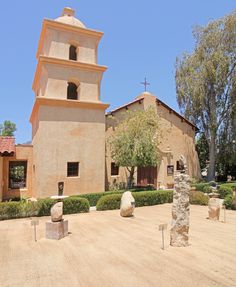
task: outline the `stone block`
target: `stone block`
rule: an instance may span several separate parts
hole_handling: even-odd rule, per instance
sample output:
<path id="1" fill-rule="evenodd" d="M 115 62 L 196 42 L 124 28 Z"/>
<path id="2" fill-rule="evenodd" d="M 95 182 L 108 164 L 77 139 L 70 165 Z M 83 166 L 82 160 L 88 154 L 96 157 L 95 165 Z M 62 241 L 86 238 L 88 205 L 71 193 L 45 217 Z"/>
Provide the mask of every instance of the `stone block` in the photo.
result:
<path id="1" fill-rule="evenodd" d="M 57 240 L 61 239 L 66 236 L 68 236 L 68 220 L 61 220 L 63 221 L 53 222 L 46 222 L 46 238 L 49 239 L 53 239 Z"/>

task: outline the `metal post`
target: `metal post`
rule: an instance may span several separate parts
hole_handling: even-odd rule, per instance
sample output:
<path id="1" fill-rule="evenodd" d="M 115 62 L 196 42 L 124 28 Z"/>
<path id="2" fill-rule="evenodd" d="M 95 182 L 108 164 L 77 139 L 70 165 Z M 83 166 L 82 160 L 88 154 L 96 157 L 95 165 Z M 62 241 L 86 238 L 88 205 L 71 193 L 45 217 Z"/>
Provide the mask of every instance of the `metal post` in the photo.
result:
<path id="1" fill-rule="evenodd" d="M 164 251 L 164 228 L 162 228 L 162 248 Z"/>
<path id="2" fill-rule="evenodd" d="M 35 242 L 37 242 L 36 233 L 36 223 L 34 226 L 34 234 Z"/>
<path id="3" fill-rule="evenodd" d="M 224 205 L 222 206 L 224 210 L 224 223 L 226 223 L 226 206 Z"/>

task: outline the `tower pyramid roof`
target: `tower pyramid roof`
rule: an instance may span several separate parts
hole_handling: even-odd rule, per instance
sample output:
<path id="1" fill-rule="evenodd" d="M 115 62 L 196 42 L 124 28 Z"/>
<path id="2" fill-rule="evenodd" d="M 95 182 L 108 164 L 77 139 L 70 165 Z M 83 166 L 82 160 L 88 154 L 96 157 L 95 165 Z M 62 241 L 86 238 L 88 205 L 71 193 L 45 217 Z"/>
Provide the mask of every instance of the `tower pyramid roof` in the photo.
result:
<path id="1" fill-rule="evenodd" d="M 62 23 L 71 25 L 83 28 L 86 28 L 84 24 L 78 19 L 74 17 L 75 13 L 75 10 L 71 9 L 73 8 L 66 7 L 63 9 L 62 16 L 59 17 L 54 20 Z"/>

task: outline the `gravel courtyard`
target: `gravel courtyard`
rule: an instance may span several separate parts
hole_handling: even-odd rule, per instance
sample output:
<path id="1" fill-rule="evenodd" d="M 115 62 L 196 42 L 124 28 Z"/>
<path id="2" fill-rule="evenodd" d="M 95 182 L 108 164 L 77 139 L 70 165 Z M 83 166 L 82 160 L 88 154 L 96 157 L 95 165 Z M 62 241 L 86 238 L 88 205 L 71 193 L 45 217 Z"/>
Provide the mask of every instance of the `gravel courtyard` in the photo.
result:
<path id="1" fill-rule="evenodd" d="M 33 229 L 30 225 L 30 219 L 23 219 L 4 221 L 0 222 L 0 287 L 28 286 L 32 287 L 43 286 L 96 287 L 123 286 L 130 287 L 147 286 L 164 287 L 173 286 L 189 287 L 199 286 L 203 287 L 217 286 L 221 287 L 228 286 L 236 286 L 236 211 L 227 211 L 226 216 L 227 223 L 217 222 L 212 222 L 206 219 L 207 215 L 207 207 L 197 206 L 191 206 L 190 246 L 185 248 L 176 248 L 169 246 L 169 232 L 171 216 L 171 204 L 149 207 L 135 208 L 135 218 L 121 218 L 118 211 L 109 211 L 99 212 L 93 211 L 88 214 L 68 215 L 63 217 L 69 220 L 69 236 L 59 241 L 45 240 L 45 223 L 50 217 L 39 218 L 38 235 L 38 242 L 33 241 Z M 161 250 L 161 234 L 157 226 L 161 223 L 168 223 L 168 229 L 165 233 L 166 241 L 166 250 Z"/>

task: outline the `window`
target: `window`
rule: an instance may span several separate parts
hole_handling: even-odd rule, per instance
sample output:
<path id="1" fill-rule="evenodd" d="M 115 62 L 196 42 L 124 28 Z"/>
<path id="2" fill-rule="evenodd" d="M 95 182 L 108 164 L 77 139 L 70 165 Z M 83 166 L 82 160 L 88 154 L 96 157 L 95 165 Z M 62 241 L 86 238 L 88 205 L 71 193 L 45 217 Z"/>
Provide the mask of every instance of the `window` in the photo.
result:
<path id="1" fill-rule="evenodd" d="M 111 164 L 111 176 L 115 176 L 119 175 L 119 166 L 117 166 L 113 161 Z"/>
<path id="2" fill-rule="evenodd" d="M 71 45 L 69 49 L 69 60 L 72 60 L 77 61 L 77 50 L 76 52 L 77 48 L 78 47 L 76 47 L 72 45 Z"/>
<path id="3" fill-rule="evenodd" d="M 68 162 L 67 165 L 67 177 L 77 177 L 79 174 L 79 162 Z"/>
<path id="4" fill-rule="evenodd" d="M 184 166 L 179 163 L 181 162 L 177 161 L 176 164 L 176 170 L 182 171 L 183 169 L 184 171 Z"/>
<path id="5" fill-rule="evenodd" d="M 167 175 L 169 176 L 174 174 L 174 166 L 172 165 L 167 165 Z"/>
<path id="6" fill-rule="evenodd" d="M 10 161 L 9 164 L 9 188 L 13 189 L 17 189 L 26 187 L 27 169 L 27 161 Z"/>
<path id="7" fill-rule="evenodd" d="M 76 84 L 69 82 L 67 88 L 67 99 L 73 100 L 77 100 L 78 99 L 77 86 Z"/>

